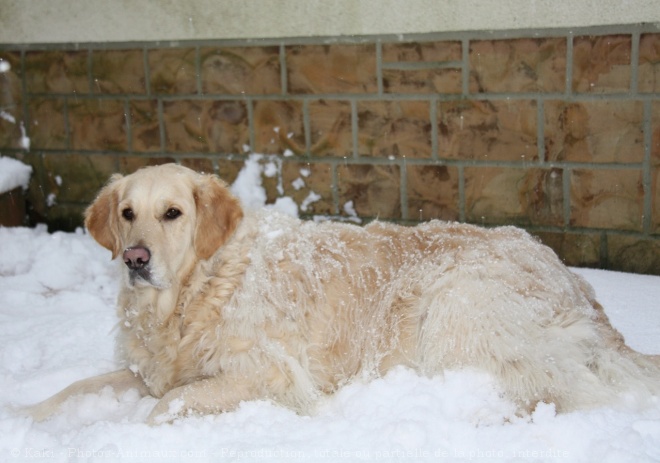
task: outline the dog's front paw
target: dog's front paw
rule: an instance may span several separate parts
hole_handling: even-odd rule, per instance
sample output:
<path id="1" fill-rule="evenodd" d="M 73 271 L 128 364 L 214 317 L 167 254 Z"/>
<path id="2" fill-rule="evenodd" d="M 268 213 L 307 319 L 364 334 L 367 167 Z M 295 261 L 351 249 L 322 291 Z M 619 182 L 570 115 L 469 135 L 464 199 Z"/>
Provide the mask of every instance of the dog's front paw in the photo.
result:
<path id="1" fill-rule="evenodd" d="M 149 425 L 154 426 L 172 422 L 176 419 L 183 416 L 185 413 L 185 404 L 184 400 L 178 397 L 173 397 L 169 398 L 167 393 L 156 405 L 148 416 L 147 421 Z"/>
<path id="2" fill-rule="evenodd" d="M 44 401 L 30 406 L 16 407 L 13 409 L 17 414 L 31 417 L 36 422 L 41 422 L 46 420 L 55 414 L 60 409 L 60 403 L 54 404 L 49 400 Z"/>

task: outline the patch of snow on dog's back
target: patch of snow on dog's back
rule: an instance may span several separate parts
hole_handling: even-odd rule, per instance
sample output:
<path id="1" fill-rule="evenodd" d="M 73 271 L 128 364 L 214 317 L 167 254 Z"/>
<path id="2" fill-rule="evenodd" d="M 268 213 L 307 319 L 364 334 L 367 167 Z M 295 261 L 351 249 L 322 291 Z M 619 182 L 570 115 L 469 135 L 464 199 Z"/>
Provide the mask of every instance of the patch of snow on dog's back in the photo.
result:
<path id="1" fill-rule="evenodd" d="M 270 206 L 266 206 L 267 208 L 271 208 L 284 214 L 294 217 L 298 217 L 298 206 L 292 198 L 288 197 L 280 197 L 282 198 L 277 198 L 274 204 Z"/>
<path id="2" fill-rule="evenodd" d="M 263 188 L 261 175 L 262 173 L 262 167 L 259 163 L 263 156 L 252 154 L 245 162 L 236 179 L 230 188 L 231 192 L 240 200 L 244 208 L 249 209 L 258 209 L 264 206 L 267 198 L 265 189 Z"/>
<path id="3" fill-rule="evenodd" d="M 262 176 L 271 177 L 278 176 L 278 193 L 282 196 L 283 192 L 281 185 L 281 173 L 282 163 L 270 160 L 270 158 L 260 154 L 251 154 L 245 162 L 234 183 L 231 185 L 230 190 L 241 202 L 244 208 L 248 210 L 257 210 L 263 208 L 273 209 L 283 213 L 294 217 L 298 217 L 298 206 L 292 198 L 285 196 L 278 197 L 273 204 L 267 204 L 267 194 L 263 184 Z"/>

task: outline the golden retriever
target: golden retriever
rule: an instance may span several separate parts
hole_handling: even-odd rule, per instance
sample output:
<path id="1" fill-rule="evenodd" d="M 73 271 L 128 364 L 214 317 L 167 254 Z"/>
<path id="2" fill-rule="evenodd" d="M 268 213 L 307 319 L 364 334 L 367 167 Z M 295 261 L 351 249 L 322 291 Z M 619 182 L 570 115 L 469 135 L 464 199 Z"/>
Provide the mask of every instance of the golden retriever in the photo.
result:
<path id="1" fill-rule="evenodd" d="M 433 221 L 410 228 L 376 221 L 364 227 L 339 223 L 314 223 L 267 211 L 245 211 L 220 179 L 171 164 L 145 168 L 127 176 L 114 175 L 86 212 L 86 227 L 95 240 L 123 260 L 123 282 L 118 299 L 119 344 L 125 357 L 126 369 L 77 383 L 31 409 L 37 420 L 51 415 L 70 396 L 112 386 L 117 392 L 131 388 L 160 399 L 148 418 L 151 423 L 166 422 L 187 414 L 209 414 L 232 410 L 242 401 L 265 398 L 302 413 L 311 413 L 319 399 L 354 379 L 380 375 L 396 365 L 404 365 L 424 375 L 437 375 L 447 369 L 474 368 L 492 373 L 503 393 L 527 412 L 540 401 L 551 402 L 561 411 L 610 403 L 627 391 L 644 397 L 658 393 L 660 370 L 655 357 L 639 354 L 626 347 L 620 334 L 611 325 L 588 284 L 565 267 L 554 253 L 518 228 L 510 227 L 486 229 L 470 225 Z"/>

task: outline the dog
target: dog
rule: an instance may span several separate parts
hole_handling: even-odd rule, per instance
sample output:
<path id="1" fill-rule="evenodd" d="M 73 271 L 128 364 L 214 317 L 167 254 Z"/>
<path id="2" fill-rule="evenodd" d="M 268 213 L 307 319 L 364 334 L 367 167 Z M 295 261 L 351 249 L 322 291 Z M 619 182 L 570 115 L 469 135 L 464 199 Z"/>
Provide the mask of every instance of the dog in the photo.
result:
<path id="1" fill-rule="evenodd" d="M 551 249 L 516 227 L 483 228 L 467 224 L 432 221 L 409 227 L 375 221 L 363 227 L 339 222 L 314 223 L 269 211 L 245 211 L 221 179 L 172 164 L 143 168 L 128 176 L 114 175 L 85 212 L 85 226 L 93 238 L 121 261 L 123 279 L 118 298 L 119 342 L 126 369 L 78 382 L 30 410 L 38 421 L 51 415 L 70 397 L 112 386 L 117 394 L 130 388 L 159 399 L 147 420 L 154 425 L 192 414 L 213 414 L 234 410 L 241 401 L 266 399 L 304 414 L 311 414 L 320 400 L 356 378 L 376 377 L 401 364 L 423 375 L 438 375 L 449 369 L 473 368 L 491 373 L 504 395 L 529 414 L 539 402 L 554 403 L 559 412 L 609 404 L 628 393 L 647 398 L 658 393 L 660 370 L 657 357 L 639 354 L 625 345 L 623 337 L 613 328 L 588 283 L 565 267 Z"/>

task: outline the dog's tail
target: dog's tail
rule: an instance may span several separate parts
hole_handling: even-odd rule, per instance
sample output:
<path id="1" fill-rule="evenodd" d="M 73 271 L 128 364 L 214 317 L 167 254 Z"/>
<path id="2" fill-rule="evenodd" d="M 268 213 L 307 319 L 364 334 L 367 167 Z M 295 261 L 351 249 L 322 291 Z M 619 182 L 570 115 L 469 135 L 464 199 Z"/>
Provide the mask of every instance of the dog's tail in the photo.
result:
<path id="1" fill-rule="evenodd" d="M 622 334 L 613 327 L 602 306 L 595 298 L 594 290 L 585 280 L 577 276 L 580 287 L 594 309 L 596 315 L 594 321 L 598 333 L 599 345 L 594 351 L 594 358 L 588 365 L 589 369 L 595 374 L 601 384 L 601 390 L 606 393 L 614 394 L 616 398 L 639 404 L 646 404 L 653 396 L 660 396 L 660 356 L 643 354 L 634 350 L 627 345 Z"/>
<path id="2" fill-rule="evenodd" d="M 510 271 L 495 273 L 494 266 L 471 272 L 466 268 L 446 272 L 442 279 L 429 283 L 419 305 L 421 313 L 418 346 L 420 371 L 431 375 L 444 369 L 475 367 L 491 373 L 497 380 L 504 395 L 517 403 L 521 411 L 532 411 L 539 402 L 554 403 L 558 412 L 618 404 L 647 404 L 655 397 L 660 396 L 660 361 L 658 357 L 643 355 L 626 346 L 623 336 L 612 326 L 588 283 L 567 270 L 557 262 L 551 279 L 544 274 Z M 478 271 L 486 272 L 484 277 Z"/>

